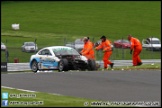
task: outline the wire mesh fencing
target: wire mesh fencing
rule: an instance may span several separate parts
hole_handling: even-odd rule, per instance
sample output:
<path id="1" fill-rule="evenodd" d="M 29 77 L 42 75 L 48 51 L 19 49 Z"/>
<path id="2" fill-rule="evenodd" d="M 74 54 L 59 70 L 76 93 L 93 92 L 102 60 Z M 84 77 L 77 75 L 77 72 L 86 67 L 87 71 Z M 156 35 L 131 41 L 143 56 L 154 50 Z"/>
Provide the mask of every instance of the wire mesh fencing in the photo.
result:
<path id="1" fill-rule="evenodd" d="M 2 50 L 2 47 L 1 50 L 1 62 L 7 62 L 11 63 L 18 62 L 29 62 L 30 58 L 30 56 L 34 54 L 42 48 L 50 46 L 67 46 L 72 47 L 75 49 L 76 49 L 75 45 L 78 44 L 82 44 L 81 47 L 82 49 L 84 43 L 75 43 L 76 38 L 72 40 L 71 38 L 57 37 L 55 40 L 49 39 L 48 42 L 47 42 L 42 39 L 36 38 L 23 38 L 19 40 L 13 39 L 7 39 L 4 43 L 6 46 L 6 50 Z M 132 58 L 132 54 L 130 54 L 130 50 L 129 48 L 120 46 L 120 47 L 115 45 L 113 41 L 113 50 L 112 54 L 110 58 L 112 60 L 131 60 Z M 161 48 L 158 50 L 149 49 L 147 48 L 143 48 L 141 53 L 140 54 L 140 58 L 143 59 L 161 59 Z M 37 45 L 38 49 L 39 50 L 28 52 L 23 51 L 23 48 L 24 42 L 31 42 L 31 41 L 35 43 Z M 103 52 L 101 51 L 95 51 L 95 54 L 96 60 L 102 60 L 103 54 Z M 91 37 L 93 38 L 90 38 L 93 43 L 96 43 L 95 38 Z M 82 38 L 77 38 L 80 39 Z M 14 40 L 14 44 L 13 42 Z"/>

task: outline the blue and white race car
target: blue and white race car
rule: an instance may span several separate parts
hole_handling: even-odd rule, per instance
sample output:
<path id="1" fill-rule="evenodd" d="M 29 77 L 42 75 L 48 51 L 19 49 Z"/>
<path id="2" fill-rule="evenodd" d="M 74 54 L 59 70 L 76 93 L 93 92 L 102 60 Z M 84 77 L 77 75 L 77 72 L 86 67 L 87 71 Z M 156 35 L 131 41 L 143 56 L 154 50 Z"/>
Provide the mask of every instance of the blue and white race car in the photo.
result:
<path id="1" fill-rule="evenodd" d="M 31 68 L 33 72 L 37 72 L 39 70 L 58 70 L 59 72 L 63 71 L 74 70 L 96 70 L 96 65 L 95 60 L 89 60 L 84 56 L 80 55 L 74 48 L 63 46 L 50 46 L 52 47 L 47 47 L 40 50 L 34 55 L 31 56 L 30 61 L 30 68 Z"/>

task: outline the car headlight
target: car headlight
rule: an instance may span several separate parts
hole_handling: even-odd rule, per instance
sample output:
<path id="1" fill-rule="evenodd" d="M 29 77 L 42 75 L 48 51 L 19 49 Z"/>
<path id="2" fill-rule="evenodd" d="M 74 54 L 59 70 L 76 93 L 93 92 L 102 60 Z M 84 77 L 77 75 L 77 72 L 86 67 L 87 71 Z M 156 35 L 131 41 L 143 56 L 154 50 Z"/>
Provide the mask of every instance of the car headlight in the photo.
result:
<path id="1" fill-rule="evenodd" d="M 81 60 L 80 56 L 75 56 L 74 59 L 77 60 Z"/>
<path id="2" fill-rule="evenodd" d="M 88 63 L 88 59 L 84 56 L 80 55 L 82 56 L 80 56 L 81 60 L 86 61 L 84 62 Z"/>
<path id="3" fill-rule="evenodd" d="M 29 50 L 29 48 L 27 47 L 24 48 L 27 50 Z"/>

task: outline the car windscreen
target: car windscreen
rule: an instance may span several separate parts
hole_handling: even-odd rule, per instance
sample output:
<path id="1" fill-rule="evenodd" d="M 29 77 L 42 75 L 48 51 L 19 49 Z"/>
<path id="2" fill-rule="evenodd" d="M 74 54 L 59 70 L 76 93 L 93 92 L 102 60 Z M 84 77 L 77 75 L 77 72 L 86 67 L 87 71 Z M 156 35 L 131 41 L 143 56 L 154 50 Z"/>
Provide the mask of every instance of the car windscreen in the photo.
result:
<path id="1" fill-rule="evenodd" d="M 129 41 L 127 40 L 123 40 L 123 43 L 129 43 Z"/>
<path id="2" fill-rule="evenodd" d="M 129 43 L 129 41 L 127 40 L 118 40 L 117 42 L 125 43 Z"/>
<path id="3" fill-rule="evenodd" d="M 69 48 L 53 48 L 53 51 L 56 56 L 63 55 L 79 55 L 79 54 L 75 49 Z"/>
<path id="4" fill-rule="evenodd" d="M 75 39 L 75 44 L 84 44 L 83 40 L 82 42 L 81 39 L 77 39 L 76 41 Z"/>
<path id="5" fill-rule="evenodd" d="M 35 44 L 33 43 L 27 43 L 24 45 L 29 46 L 35 46 Z"/>
<path id="6" fill-rule="evenodd" d="M 152 39 L 151 44 L 160 44 L 160 41 L 156 40 L 158 41 L 154 40 L 153 40 Z"/>

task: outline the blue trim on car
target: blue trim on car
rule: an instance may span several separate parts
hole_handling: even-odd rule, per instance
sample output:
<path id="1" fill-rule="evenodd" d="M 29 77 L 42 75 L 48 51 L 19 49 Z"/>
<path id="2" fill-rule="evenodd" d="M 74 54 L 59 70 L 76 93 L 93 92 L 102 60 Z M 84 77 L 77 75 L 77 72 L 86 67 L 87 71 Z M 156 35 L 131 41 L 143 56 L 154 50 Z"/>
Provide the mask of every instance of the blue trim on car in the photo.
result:
<path id="1" fill-rule="evenodd" d="M 44 67 L 47 67 L 47 69 L 50 67 L 54 69 L 58 69 L 58 66 L 59 62 L 58 62 L 49 63 L 51 62 L 50 60 L 48 65 L 48 62 L 46 60 L 46 64 L 43 64 Z M 36 60 L 37 62 L 41 62 L 41 59 L 39 58 L 33 58 L 30 62 L 30 67 L 32 70 L 31 66 L 32 68 L 32 64 L 33 60 Z"/>
<path id="2" fill-rule="evenodd" d="M 40 58 L 35 58 L 31 60 L 30 63 L 30 68 L 33 69 L 31 67 L 33 60 L 37 60 L 35 61 L 40 62 Z"/>

